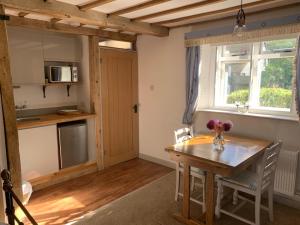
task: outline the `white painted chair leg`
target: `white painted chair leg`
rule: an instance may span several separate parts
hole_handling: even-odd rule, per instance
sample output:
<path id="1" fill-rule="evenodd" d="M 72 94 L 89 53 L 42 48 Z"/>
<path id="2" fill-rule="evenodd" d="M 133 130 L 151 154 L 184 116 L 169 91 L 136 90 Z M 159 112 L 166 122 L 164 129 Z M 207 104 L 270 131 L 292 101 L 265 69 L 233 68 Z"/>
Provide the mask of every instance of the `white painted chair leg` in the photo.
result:
<path id="1" fill-rule="evenodd" d="M 274 221 L 273 208 L 273 185 L 270 185 L 269 189 L 268 190 L 268 204 L 269 218 L 272 223 Z"/>
<path id="2" fill-rule="evenodd" d="M 221 184 L 221 187 L 219 191 L 220 191 L 220 195 L 221 201 L 223 199 L 224 195 L 224 188 Z"/>
<path id="3" fill-rule="evenodd" d="M 191 176 L 191 191 L 193 192 L 194 191 L 195 183 L 195 177 L 193 176 Z"/>
<path id="4" fill-rule="evenodd" d="M 179 169 L 176 169 L 176 184 L 175 197 L 175 201 L 178 201 L 178 195 L 180 187 L 180 173 Z"/>
<path id="5" fill-rule="evenodd" d="M 215 214 L 217 218 L 220 218 L 220 210 L 221 206 L 222 190 L 223 188 L 220 180 L 218 180 L 217 183 L 217 197 L 216 201 Z"/>
<path id="6" fill-rule="evenodd" d="M 202 193 L 203 199 L 202 212 L 205 213 L 206 211 L 206 200 L 205 195 L 206 197 L 205 193 L 205 189 L 206 191 L 205 186 L 205 178 L 203 178 L 202 181 Z"/>
<path id="7" fill-rule="evenodd" d="M 236 190 L 234 190 L 233 197 L 233 205 L 237 205 L 238 201 L 238 191 Z"/>
<path id="8" fill-rule="evenodd" d="M 258 193 L 255 197 L 255 225 L 260 225 L 260 214 L 261 198 L 261 193 Z"/>

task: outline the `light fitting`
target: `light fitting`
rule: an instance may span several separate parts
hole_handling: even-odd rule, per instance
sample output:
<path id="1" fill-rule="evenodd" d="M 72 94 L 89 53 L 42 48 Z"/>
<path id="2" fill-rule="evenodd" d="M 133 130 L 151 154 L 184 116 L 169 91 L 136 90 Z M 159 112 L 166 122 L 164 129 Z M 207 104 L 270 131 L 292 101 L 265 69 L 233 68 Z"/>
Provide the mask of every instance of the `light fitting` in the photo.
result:
<path id="1" fill-rule="evenodd" d="M 245 22 L 246 18 L 245 13 L 243 9 L 243 7 L 242 0 L 241 1 L 241 5 L 240 9 L 237 14 L 236 17 L 236 23 L 234 27 L 233 34 L 239 37 L 241 37 L 243 34 L 247 29 Z"/>

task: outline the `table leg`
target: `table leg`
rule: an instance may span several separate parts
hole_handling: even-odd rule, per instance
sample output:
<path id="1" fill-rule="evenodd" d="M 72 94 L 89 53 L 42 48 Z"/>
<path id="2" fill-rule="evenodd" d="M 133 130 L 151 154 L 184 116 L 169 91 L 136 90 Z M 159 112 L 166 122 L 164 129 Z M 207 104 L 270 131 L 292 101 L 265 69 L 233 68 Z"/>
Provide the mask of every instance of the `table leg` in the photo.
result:
<path id="1" fill-rule="evenodd" d="M 190 225 L 205 225 L 204 223 L 195 220 L 190 217 L 190 167 L 189 163 L 185 162 L 184 164 L 183 181 L 183 199 L 182 214 L 174 214 L 175 219 L 185 224 Z"/>
<path id="2" fill-rule="evenodd" d="M 207 170 L 206 177 L 206 225 L 213 225 L 214 223 L 214 210 L 215 205 L 214 202 L 214 176 L 215 176 L 212 172 L 208 172 Z"/>
<path id="3" fill-rule="evenodd" d="M 185 219 L 189 219 L 190 217 L 190 166 L 188 163 L 184 163 L 183 183 L 183 203 L 182 214 Z"/>

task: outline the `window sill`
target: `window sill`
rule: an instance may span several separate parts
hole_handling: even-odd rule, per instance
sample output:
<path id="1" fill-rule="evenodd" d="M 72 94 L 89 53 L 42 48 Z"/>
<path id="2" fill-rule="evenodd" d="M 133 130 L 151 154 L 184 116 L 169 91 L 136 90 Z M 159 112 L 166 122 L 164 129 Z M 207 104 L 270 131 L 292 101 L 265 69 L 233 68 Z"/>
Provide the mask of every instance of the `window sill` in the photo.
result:
<path id="1" fill-rule="evenodd" d="M 242 113 L 234 111 L 230 111 L 217 109 L 199 109 L 196 111 L 203 112 L 211 112 L 220 113 L 236 115 L 243 116 L 256 117 L 270 119 L 284 120 L 291 121 L 299 121 L 299 118 L 295 117 L 287 116 L 274 115 L 262 114 L 252 113 L 246 112 L 248 113 Z"/>

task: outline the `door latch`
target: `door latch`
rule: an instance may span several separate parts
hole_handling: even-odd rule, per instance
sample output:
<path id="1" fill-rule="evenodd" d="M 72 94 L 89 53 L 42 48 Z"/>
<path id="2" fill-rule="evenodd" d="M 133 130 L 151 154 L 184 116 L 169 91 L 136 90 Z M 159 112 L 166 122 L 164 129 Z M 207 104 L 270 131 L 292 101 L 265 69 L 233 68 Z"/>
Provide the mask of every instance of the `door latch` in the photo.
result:
<path id="1" fill-rule="evenodd" d="M 138 113 L 138 104 L 135 104 L 133 107 L 134 113 Z"/>

